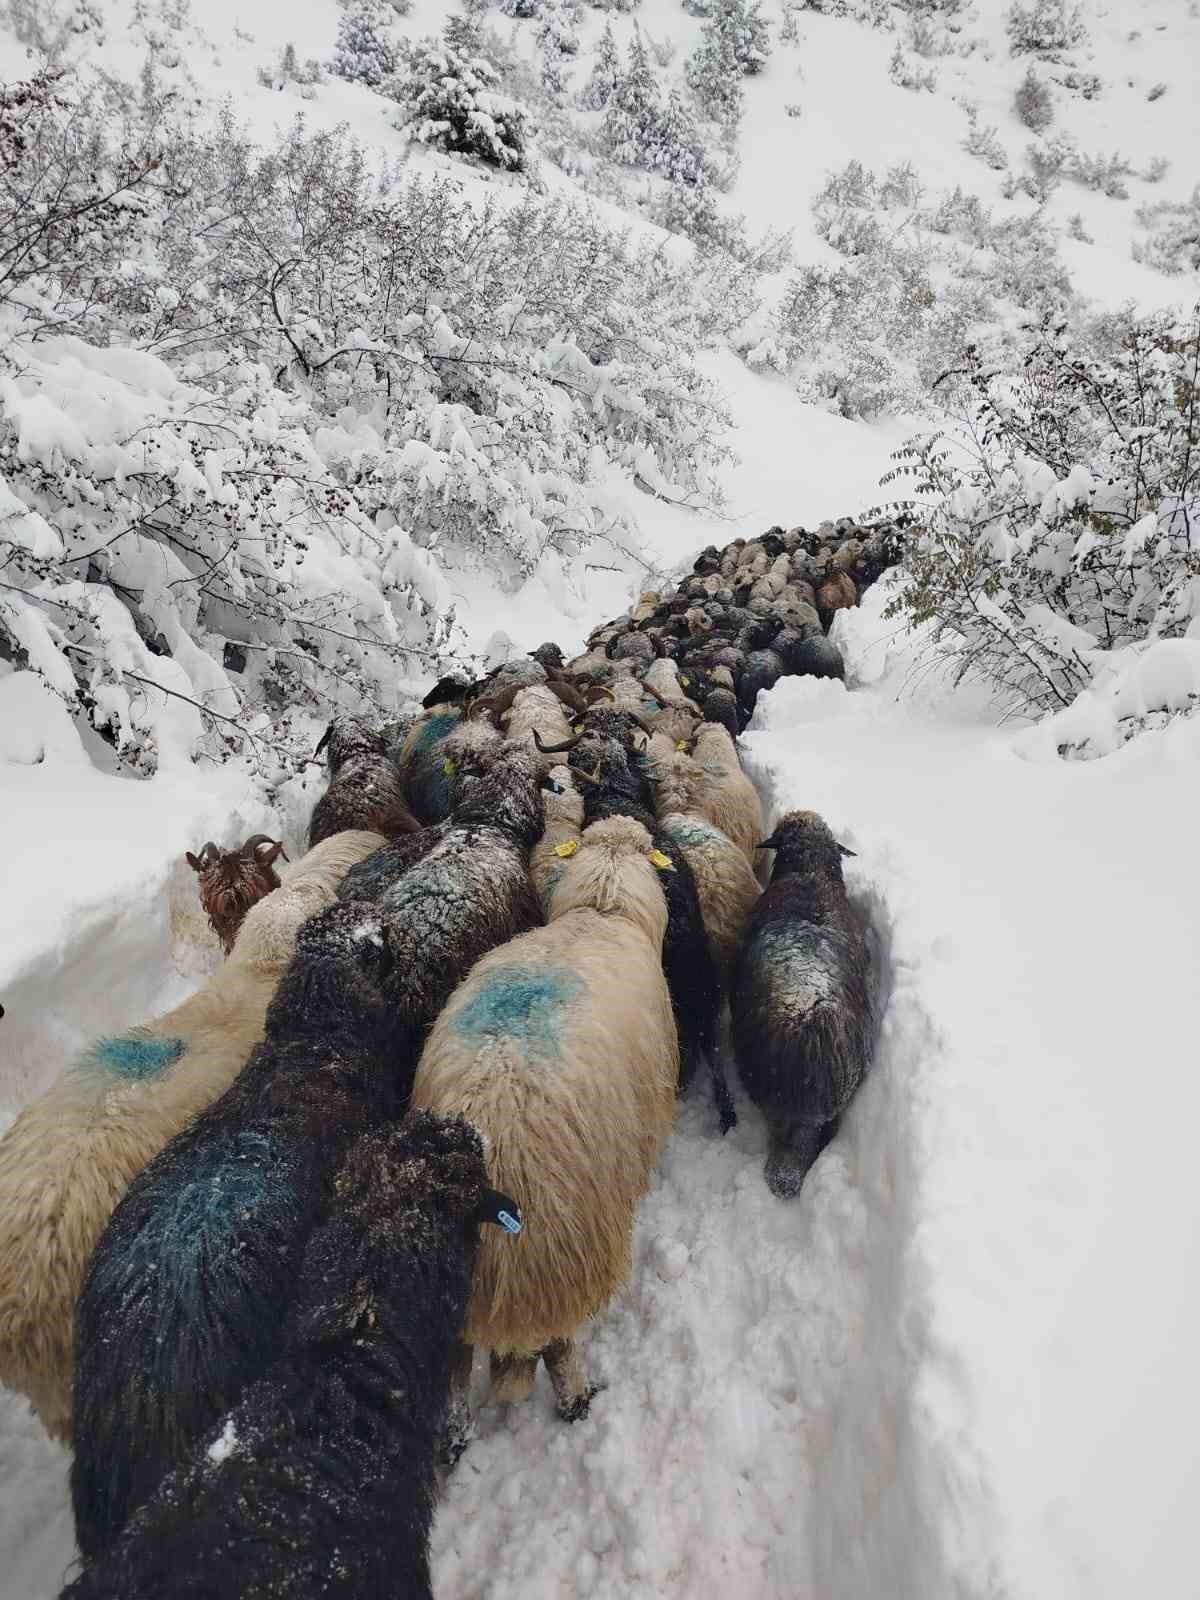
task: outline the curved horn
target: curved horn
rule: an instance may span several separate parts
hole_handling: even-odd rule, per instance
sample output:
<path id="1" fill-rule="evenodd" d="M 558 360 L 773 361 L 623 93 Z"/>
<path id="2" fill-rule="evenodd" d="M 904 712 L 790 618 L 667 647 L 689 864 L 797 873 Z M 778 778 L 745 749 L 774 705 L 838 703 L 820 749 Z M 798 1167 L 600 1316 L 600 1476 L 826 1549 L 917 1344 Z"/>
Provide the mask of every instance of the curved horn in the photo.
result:
<path id="1" fill-rule="evenodd" d="M 569 752 L 574 750 L 586 735 L 582 734 L 577 735 L 563 743 L 548 745 L 543 743 L 538 730 L 534 728 L 533 733 L 534 742 L 539 752 L 543 754 L 556 754 Z"/>
<path id="2" fill-rule="evenodd" d="M 670 708 L 673 703 L 664 698 L 653 686 L 648 684 L 643 681 L 641 687 L 643 692 L 657 702 L 660 707 L 664 709 Z"/>
<path id="3" fill-rule="evenodd" d="M 257 855 L 260 846 L 264 845 L 269 846 L 273 853 L 271 858 L 273 861 L 276 855 L 281 855 L 285 861 L 289 859 L 286 854 L 282 841 L 278 841 L 264 834 L 256 834 L 245 841 L 242 849 Z"/>

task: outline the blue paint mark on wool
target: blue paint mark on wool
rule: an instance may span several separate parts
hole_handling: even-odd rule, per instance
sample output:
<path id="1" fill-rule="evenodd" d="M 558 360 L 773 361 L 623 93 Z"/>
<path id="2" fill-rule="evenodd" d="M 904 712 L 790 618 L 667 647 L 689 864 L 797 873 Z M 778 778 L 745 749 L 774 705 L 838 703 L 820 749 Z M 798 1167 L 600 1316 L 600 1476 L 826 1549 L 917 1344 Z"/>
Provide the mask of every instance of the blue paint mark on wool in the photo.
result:
<path id="1" fill-rule="evenodd" d="M 418 731 L 413 746 L 414 753 L 424 753 L 449 735 L 461 719 L 461 713 L 454 711 L 437 714 L 429 718 Z"/>
<path id="2" fill-rule="evenodd" d="M 729 842 L 721 831 L 699 818 L 689 814 L 679 820 L 673 820 L 663 828 L 665 832 L 685 850 L 701 848 L 714 844 L 723 844 Z"/>
<path id="3" fill-rule="evenodd" d="M 105 1269 L 133 1286 L 146 1273 L 165 1272 L 173 1288 L 172 1299 L 181 1318 L 199 1316 L 211 1265 L 224 1258 L 240 1231 L 266 1210 L 297 1205 L 288 1180 L 290 1164 L 280 1163 L 268 1137 L 254 1132 L 240 1132 L 222 1140 L 217 1147 L 195 1152 L 186 1173 L 163 1173 L 153 1214 L 120 1254 L 103 1262 Z"/>
<path id="4" fill-rule="evenodd" d="M 160 1075 L 183 1055 L 186 1047 L 185 1042 L 177 1037 L 130 1034 L 100 1039 L 89 1052 L 88 1064 L 132 1081 L 145 1081 Z"/>
<path id="5" fill-rule="evenodd" d="M 560 1038 L 571 1003 L 585 990 L 583 980 L 568 968 L 513 965 L 494 970 L 455 1016 L 454 1027 L 459 1036 L 476 1044 L 486 1039 L 513 1038 L 528 1054 L 555 1057 L 559 1054 Z"/>

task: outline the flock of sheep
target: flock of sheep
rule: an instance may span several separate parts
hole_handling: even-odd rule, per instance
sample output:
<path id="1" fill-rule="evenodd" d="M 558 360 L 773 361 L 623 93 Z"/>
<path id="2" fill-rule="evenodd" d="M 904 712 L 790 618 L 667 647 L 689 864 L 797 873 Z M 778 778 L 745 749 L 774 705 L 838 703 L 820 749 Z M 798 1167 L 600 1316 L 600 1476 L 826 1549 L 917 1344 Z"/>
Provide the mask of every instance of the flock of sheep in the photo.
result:
<path id="1" fill-rule="evenodd" d="M 739 1076 L 771 1130 L 766 1180 L 779 1196 L 795 1194 L 866 1072 L 874 1037 L 867 944 L 842 882 L 842 847 L 814 812 L 789 812 L 767 837 L 758 794 L 741 769 L 736 743 L 761 691 L 785 673 L 843 674 L 827 621 L 899 556 L 899 530 L 822 525 L 706 550 L 674 594 L 646 593 L 628 616 L 596 631 L 572 663 L 550 644 L 476 682 L 442 678 L 419 709 L 380 730 L 340 719 L 322 739 L 330 780 L 311 817 L 308 854 L 278 876 L 279 844 L 265 836 L 187 856 L 226 960 L 199 991 L 160 1018 L 95 1043 L 0 1138 L 0 1380 L 27 1395 L 48 1431 L 72 1446 L 71 1487 L 82 1570 L 63 1593 L 74 1597 L 430 1595 L 427 1547 L 439 1464 L 451 1464 L 470 1439 L 468 1393 L 474 1348 L 489 1350 L 494 1398 L 524 1399 L 543 1361 L 563 1419 L 584 1417 L 593 1396 L 575 1336 L 628 1277 L 634 1216 L 673 1118 L 675 1096 L 702 1067 L 710 1077 L 722 1132 L 736 1119 L 716 1049 L 719 1014 L 727 1001 Z"/>

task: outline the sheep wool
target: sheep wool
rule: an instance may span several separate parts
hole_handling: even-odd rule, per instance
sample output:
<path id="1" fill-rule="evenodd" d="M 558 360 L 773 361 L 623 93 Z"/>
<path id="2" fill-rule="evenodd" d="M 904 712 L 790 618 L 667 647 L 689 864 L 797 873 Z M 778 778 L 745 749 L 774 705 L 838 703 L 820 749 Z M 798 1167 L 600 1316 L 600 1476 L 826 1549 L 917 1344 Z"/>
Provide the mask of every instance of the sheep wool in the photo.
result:
<path id="1" fill-rule="evenodd" d="M 849 904 L 843 882 L 841 859 L 847 852 L 816 813 L 799 811 L 787 814 L 764 845 L 777 851 L 771 882 L 751 912 L 737 966 L 731 1000 L 733 1043 L 742 1082 L 767 1119 L 771 1139 L 765 1175 L 770 1189 L 783 1199 L 797 1193 L 811 1164 L 834 1133 L 841 1116 L 868 1069 L 875 1029 L 869 985 L 870 960 L 863 932 Z"/>
<path id="2" fill-rule="evenodd" d="M 400 778 L 389 752 L 386 736 L 348 718 L 331 724 L 316 750 L 326 749 L 330 782 L 314 808 L 308 835 L 310 848 L 336 833 L 352 829 L 369 829 L 389 836 L 415 832 L 419 825 L 405 804 Z"/>
<path id="3" fill-rule="evenodd" d="M 566 860 L 578 845 L 584 821 L 584 800 L 575 787 L 568 767 L 556 766 L 549 770 L 543 792 L 545 823 L 542 835 L 533 849 L 530 860 L 530 876 L 544 912 L 548 913 L 550 895 L 562 876 Z"/>
<path id="4" fill-rule="evenodd" d="M 304 924 L 295 951 L 267 1012 L 263 1039 L 236 1082 L 178 1133 L 132 1182 L 96 1245 L 77 1304 L 72 1489 L 78 1547 L 89 1561 L 111 1545 L 130 1516 L 215 1421 L 280 1354 L 280 1312 L 289 1302 L 306 1237 L 323 1211 L 333 1170 L 352 1137 L 396 1110 L 388 1066 L 396 1012 L 380 989 L 391 960 L 376 908 L 340 901 Z"/>
<path id="5" fill-rule="evenodd" d="M 69 1600 L 183 1600 L 201 1595 L 237 1600 L 320 1595 L 326 1600 L 431 1600 L 428 1546 L 435 1501 L 435 1447 L 470 1287 L 480 1222 L 519 1217 L 516 1202 L 488 1188 L 480 1138 L 464 1121 L 417 1113 L 400 1126 L 367 1133 L 352 1145 L 336 1178 L 336 1206 L 309 1238 L 283 1336 L 281 1358 L 207 1432 L 132 1518 L 118 1542 L 64 1591 Z"/>
<path id="6" fill-rule="evenodd" d="M 562 1415 L 582 1416 L 591 1397 L 571 1341 L 580 1324 L 608 1301 L 629 1275 L 634 1214 L 672 1120 L 678 1060 L 675 1027 L 660 957 L 668 916 L 659 875 L 665 863 L 642 824 L 615 816 L 588 827 L 551 896 L 551 921 L 485 956 L 458 987 L 432 1029 L 414 1082 L 413 1105 L 466 1117 L 485 1135 L 491 1181 L 519 1199 L 526 1227 L 516 1241 L 483 1240 L 464 1338 L 497 1354 L 508 1399 L 526 1392 L 540 1352 L 544 1354 Z"/>
<path id="7" fill-rule="evenodd" d="M 0 1381 L 26 1395 L 50 1435 L 70 1439 L 75 1304 L 93 1248 L 130 1183 L 188 1121 L 225 1091 L 261 1039 L 268 1002 L 292 954 L 300 924 L 331 902 L 344 871 L 384 843 L 380 834 L 354 830 L 326 839 L 287 871 L 281 886 L 248 911 L 229 957 L 204 987 L 163 1016 L 91 1045 L 40 1098 L 22 1112 L 0 1140 Z"/>

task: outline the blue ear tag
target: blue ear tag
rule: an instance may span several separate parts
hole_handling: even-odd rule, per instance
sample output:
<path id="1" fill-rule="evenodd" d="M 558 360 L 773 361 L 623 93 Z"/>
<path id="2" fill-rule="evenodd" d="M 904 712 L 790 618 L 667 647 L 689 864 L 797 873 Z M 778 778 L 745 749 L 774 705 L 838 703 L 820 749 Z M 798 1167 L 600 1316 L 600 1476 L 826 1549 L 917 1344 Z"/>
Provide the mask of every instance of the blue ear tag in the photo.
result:
<path id="1" fill-rule="evenodd" d="M 511 1234 L 517 1234 L 522 1232 L 523 1223 L 505 1210 L 499 1210 L 497 1214 L 497 1220 L 502 1227 Z"/>

